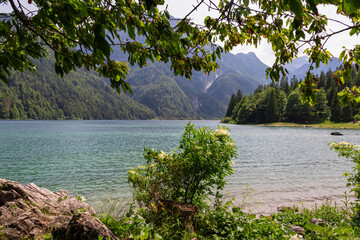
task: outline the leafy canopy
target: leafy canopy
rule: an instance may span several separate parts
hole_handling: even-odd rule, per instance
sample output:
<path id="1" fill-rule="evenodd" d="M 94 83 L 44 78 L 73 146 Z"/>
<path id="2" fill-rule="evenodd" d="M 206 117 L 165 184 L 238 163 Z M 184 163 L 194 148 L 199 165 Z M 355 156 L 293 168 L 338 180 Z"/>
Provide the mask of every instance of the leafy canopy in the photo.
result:
<path id="1" fill-rule="evenodd" d="M 130 90 L 130 86 L 125 80 L 129 68 L 126 62 L 120 62 L 110 58 L 114 47 L 119 45 L 124 54 L 128 54 L 128 64 L 145 66 L 147 60 L 155 61 L 170 62 L 175 74 L 185 75 L 189 79 L 193 70 L 203 70 L 207 73 L 217 67 L 216 61 L 224 51 L 228 52 L 238 45 L 258 45 L 263 38 L 271 44 L 277 60 L 267 71 L 268 77 L 277 82 L 288 71 L 282 66 L 297 57 L 302 47 L 306 48 L 305 52 L 309 57 L 311 65 L 308 73 L 301 85 L 303 100 L 315 100 L 316 79 L 310 70 L 322 63 L 327 63 L 332 55 L 326 48 L 326 41 L 335 35 L 347 31 L 351 36 L 360 34 L 360 0 L 251 0 L 221 0 L 217 2 L 210 0 L 199 0 L 191 12 L 184 17 L 173 22 L 167 10 L 159 10 L 164 0 L 86 0 L 80 1 L 68 0 L 58 1 L 34 0 L 35 11 L 27 10 L 27 4 L 19 4 L 12 0 L 5 0 L 1 3 L 11 5 L 13 13 L 0 15 L 0 76 L 5 82 L 11 70 L 34 70 L 31 58 L 45 57 L 47 48 L 53 49 L 56 58 L 55 71 L 61 75 L 84 65 L 88 69 L 98 70 L 99 74 L 110 79 L 113 87 L 120 91 L 120 86 L 125 91 Z M 350 49 L 344 49 L 339 57 L 344 67 L 334 75 L 338 83 L 343 84 L 345 78 L 351 74 L 351 65 L 360 63 L 359 44 Z M 351 24 L 342 23 L 343 28 L 331 33 L 327 28 L 328 22 L 337 21 L 319 13 L 318 9 L 319 5 L 332 5 L 337 7 L 337 12 L 351 19 Z M 191 20 L 191 17 L 201 5 L 208 7 L 214 14 L 205 18 L 203 24 L 199 25 Z M 343 101 L 360 101 L 360 89 L 356 87 L 343 91 Z M 138 39 L 145 38 L 143 42 Z"/>
<path id="2" fill-rule="evenodd" d="M 205 31 L 194 26 L 186 19 L 172 26 L 170 16 L 167 10 L 159 11 L 158 6 L 164 4 L 164 0 L 85 0 L 81 1 L 73 0 L 56 1 L 52 0 L 38 0 L 23 2 L 11 0 L 0 1 L 1 5 L 6 4 L 11 6 L 13 10 L 10 14 L 0 12 L 0 77 L 5 83 L 12 70 L 37 70 L 32 62 L 33 58 L 46 57 L 49 48 L 55 53 L 55 72 L 62 76 L 77 68 L 84 67 L 88 70 L 95 70 L 102 76 L 110 79 L 112 86 L 120 93 L 120 86 L 124 92 L 131 89 L 125 79 L 130 69 L 128 63 L 132 65 L 136 63 L 141 67 L 145 66 L 147 60 L 167 62 L 171 62 L 171 67 L 176 75 L 180 74 L 189 78 L 193 70 L 203 70 L 207 73 L 218 66 L 214 61 L 216 56 L 211 55 L 203 46 L 209 43 L 203 37 Z M 124 54 L 128 56 L 127 62 L 114 60 L 111 55 L 115 46 L 119 47 Z"/>

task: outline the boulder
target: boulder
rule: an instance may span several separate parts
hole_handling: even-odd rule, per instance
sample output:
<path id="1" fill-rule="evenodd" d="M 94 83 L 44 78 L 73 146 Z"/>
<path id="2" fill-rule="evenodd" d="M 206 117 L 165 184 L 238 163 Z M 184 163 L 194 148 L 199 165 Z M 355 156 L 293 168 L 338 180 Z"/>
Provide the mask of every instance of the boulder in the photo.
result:
<path id="1" fill-rule="evenodd" d="M 119 239 L 98 219 L 93 217 L 87 212 L 83 213 L 74 215 L 70 221 L 67 226 L 62 226 L 57 228 L 52 231 L 52 235 L 54 239 L 69 240 L 87 240 L 98 239 L 99 236 L 103 236 L 103 239 L 110 239 L 114 240 Z"/>
<path id="2" fill-rule="evenodd" d="M 310 223 L 312 223 L 316 225 L 325 225 L 326 223 L 324 220 L 316 218 L 312 218 L 310 221 Z"/>
<path id="3" fill-rule="evenodd" d="M 335 132 L 331 132 L 331 135 L 336 135 L 340 136 L 343 135 L 343 134 L 337 131 Z"/>
<path id="4" fill-rule="evenodd" d="M 84 228 L 91 232 L 96 232 L 99 236 L 103 236 L 106 240 L 108 235 L 114 240 L 113 235 L 110 230 L 106 231 L 102 229 L 106 227 L 97 219 L 91 216 L 95 214 L 94 209 L 89 205 L 69 195 L 67 191 L 61 190 L 56 193 L 54 193 L 45 188 L 41 188 L 32 183 L 24 186 L 16 182 L 4 179 L 0 179 L 0 233 L 1 239 L 14 239 L 35 238 L 43 236 L 45 234 L 49 234 L 57 229 L 66 229 L 73 220 L 74 216 L 79 216 L 79 212 L 85 214 L 87 219 L 92 219 L 93 224 L 88 227 Z M 85 239 L 99 239 L 97 237 Z M 58 239 L 64 239 L 62 236 Z"/>
<path id="5" fill-rule="evenodd" d="M 291 229 L 295 232 L 296 232 L 297 235 L 302 235 L 303 236 L 305 232 L 305 229 L 299 226 L 294 225 L 290 227 L 292 228 Z"/>

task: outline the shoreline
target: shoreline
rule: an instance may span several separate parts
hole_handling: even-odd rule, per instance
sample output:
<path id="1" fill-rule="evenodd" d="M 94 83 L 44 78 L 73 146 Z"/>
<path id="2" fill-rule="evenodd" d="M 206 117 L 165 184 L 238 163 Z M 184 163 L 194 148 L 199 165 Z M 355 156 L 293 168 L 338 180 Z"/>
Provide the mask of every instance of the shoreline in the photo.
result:
<path id="1" fill-rule="evenodd" d="M 355 202 L 356 198 L 353 194 L 349 194 L 349 189 L 344 190 L 348 195 L 337 193 L 326 195 L 320 195 L 309 198 L 300 196 L 296 199 L 284 199 L 264 198 L 258 197 L 262 194 L 251 194 L 244 199 L 240 196 L 233 197 L 225 195 L 221 200 L 224 203 L 228 201 L 232 201 L 232 206 L 229 208 L 240 208 L 245 213 L 250 214 L 254 214 L 258 216 L 268 216 L 279 213 L 281 208 L 285 209 L 294 208 L 299 210 L 299 212 L 305 209 L 312 210 L 316 209 L 324 205 L 328 205 L 333 207 L 342 208 L 350 205 L 351 202 Z M 85 201 L 92 207 L 93 207 L 96 213 L 100 214 L 111 211 L 116 215 L 120 213 L 124 213 L 132 203 L 132 197 L 128 196 L 129 197 L 113 198 L 109 198 L 105 200 Z"/>
<path id="2" fill-rule="evenodd" d="M 276 201 L 271 203 L 267 202 L 254 202 L 252 201 L 245 204 L 243 211 L 247 213 L 252 214 L 267 216 L 281 212 L 282 211 L 278 209 L 285 209 L 294 208 L 299 210 L 300 213 L 303 209 L 313 210 L 322 206 L 323 205 L 329 205 L 333 207 L 341 208 L 346 207 L 346 202 L 349 206 L 350 203 L 355 201 L 355 196 L 348 196 L 347 203 L 344 196 L 328 196 L 330 197 L 310 200 L 305 200 L 303 201 L 300 199 L 296 201 L 286 201 L 278 202 Z M 236 203 L 234 205 L 236 208 Z"/>
<path id="3" fill-rule="evenodd" d="M 357 121 L 356 123 L 351 122 L 347 123 L 337 123 L 327 122 L 321 123 L 307 124 L 297 123 L 277 122 L 273 123 L 253 124 L 249 124 L 251 125 L 258 126 L 277 127 L 295 127 L 314 128 L 334 129 L 340 129 L 345 130 L 343 129 L 354 130 L 360 130 L 360 122 Z"/>

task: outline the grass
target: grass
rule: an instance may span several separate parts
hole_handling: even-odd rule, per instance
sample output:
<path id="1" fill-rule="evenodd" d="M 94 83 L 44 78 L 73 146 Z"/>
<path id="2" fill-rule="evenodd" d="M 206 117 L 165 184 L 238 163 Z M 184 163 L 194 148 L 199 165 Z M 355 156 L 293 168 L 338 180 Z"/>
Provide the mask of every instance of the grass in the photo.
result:
<path id="1" fill-rule="evenodd" d="M 162 219 L 162 224 L 157 226 L 151 222 L 147 222 L 140 216 L 139 212 L 133 212 L 129 214 L 123 214 L 121 218 L 118 213 L 114 212 L 117 218 L 112 217 L 111 212 L 108 212 L 106 216 L 100 217 L 101 221 L 116 235 L 121 238 L 148 239 L 170 239 L 169 236 L 173 239 L 226 239 L 291 239 L 322 239 L 360 239 L 360 233 L 358 224 L 354 224 L 352 219 L 353 215 L 352 211 L 350 207 L 338 207 L 327 202 L 320 206 L 315 205 L 312 209 L 304 209 L 300 211 L 296 208 L 290 208 L 270 216 L 256 216 L 252 214 L 244 213 L 241 208 L 233 207 L 234 208 L 221 207 L 217 209 L 209 209 L 200 213 L 194 218 L 192 223 L 194 228 L 190 230 L 180 230 L 173 219 Z M 300 232 L 293 230 L 296 228 L 301 229 Z"/>
<path id="2" fill-rule="evenodd" d="M 340 123 L 336 123 L 328 121 L 324 121 L 326 122 L 319 123 L 305 124 L 299 123 L 295 123 L 277 122 L 273 123 L 257 124 L 259 126 L 265 126 L 284 127 L 304 127 L 319 128 L 338 129 L 352 129 L 356 130 L 359 129 L 360 131 L 360 122 L 352 123 L 354 122 Z"/>

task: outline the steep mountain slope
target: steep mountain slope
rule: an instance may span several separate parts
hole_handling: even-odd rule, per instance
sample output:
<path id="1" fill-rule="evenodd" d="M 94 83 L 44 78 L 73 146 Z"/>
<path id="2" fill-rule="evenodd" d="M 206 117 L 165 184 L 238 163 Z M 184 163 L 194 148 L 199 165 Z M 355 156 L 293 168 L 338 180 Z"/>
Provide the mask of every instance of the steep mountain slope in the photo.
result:
<path id="1" fill-rule="evenodd" d="M 260 84 L 248 78 L 241 74 L 231 71 L 233 72 L 228 72 L 218 77 L 208 90 L 207 93 L 211 96 L 219 100 L 222 104 L 226 106 L 230 99 L 232 94 L 236 92 L 239 89 L 241 89 L 242 93 L 246 95 L 252 93 L 256 87 Z"/>
<path id="2" fill-rule="evenodd" d="M 226 109 L 227 103 L 233 93 L 241 89 L 244 94 L 248 94 L 253 92 L 259 84 L 266 84 L 270 82 L 265 76 L 266 65 L 259 60 L 254 53 L 244 54 L 240 53 L 236 55 L 229 53 L 223 55 L 219 62 L 219 69 L 214 73 L 206 75 L 202 72 L 198 72 L 194 71 L 190 80 L 180 76 L 174 76 L 169 64 L 157 63 L 156 61 L 154 64 L 149 62 L 147 66 L 141 69 L 135 66 L 132 67 L 132 71 L 127 78 L 134 92 L 133 99 L 150 108 L 161 118 L 218 118 L 222 116 Z"/>
<path id="3" fill-rule="evenodd" d="M 14 73 L 9 82 L 9 87 L 0 82 L 0 118 L 23 119 L 147 119 L 155 117 L 155 113 L 148 108 L 136 102 L 124 94 L 118 94 L 100 79 L 96 73 L 89 72 L 81 69 L 66 76 L 62 79 L 53 72 L 53 61 L 46 59 L 41 59 L 37 64 L 39 68 L 38 74 L 31 73 L 27 72 L 23 73 Z"/>
<path id="4" fill-rule="evenodd" d="M 175 80 L 165 75 L 161 70 L 157 69 L 155 65 L 152 64 L 142 69 L 137 69 L 131 72 L 128 77 L 128 80 L 133 90 L 133 95 L 130 97 L 153 110 L 159 118 L 178 119 L 182 119 L 197 118 L 197 115 L 188 97 L 177 84 Z"/>
<path id="5" fill-rule="evenodd" d="M 246 54 L 242 53 L 237 53 L 236 55 L 230 54 L 226 54 L 222 57 L 222 61 L 219 67 L 225 67 L 230 68 L 235 71 L 245 76 L 254 81 L 258 84 L 266 84 L 270 82 L 270 80 L 266 78 L 266 69 L 269 67 L 262 62 L 254 53 L 251 52 Z"/>

